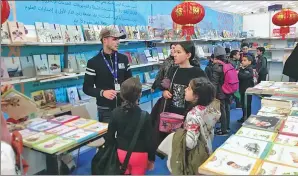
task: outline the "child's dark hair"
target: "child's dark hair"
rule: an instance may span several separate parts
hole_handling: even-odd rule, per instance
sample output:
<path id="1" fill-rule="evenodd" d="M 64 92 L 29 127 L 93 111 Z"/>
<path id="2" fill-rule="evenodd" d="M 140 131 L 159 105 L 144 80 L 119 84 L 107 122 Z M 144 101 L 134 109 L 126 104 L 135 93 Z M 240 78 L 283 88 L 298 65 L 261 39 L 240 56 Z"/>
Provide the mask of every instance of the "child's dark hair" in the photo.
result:
<path id="1" fill-rule="evenodd" d="M 177 45 L 177 43 L 171 43 L 170 45 L 170 49 L 173 45 Z"/>
<path id="2" fill-rule="evenodd" d="M 257 50 L 260 50 L 258 51 L 262 52 L 263 55 L 265 52 L 265 48 L 263 47 L 258 47 Z"/>
<path id="3" fill-rule="evenodd" d="M 247 55 L 244 57 L 246 57 L 248 61 L 253 62 L 253 57 L 251 55 Z"/>
<path id="4" fill-rule="evenodd" d="M 203 77 L 199 78 L 196 78 L 191 80 L 190 82 L 190 86 L 193 92 L 193 94 L 198 96 L 198 100 L 193 106 L 201 105 L 203 106 L 207 106 L 212 103 L 216 95 L 216 91 L 215 87 L 207 78 Z"/>
<path id="5" fill-rule="evenodd" d="M 225 48 L 226 54 L 229 54 L 231 52 L 230 48 Z"/>
<path id="6" fill-rule="evenodd" d="M 247 43 L 242 43 L 241 46 L 241 48 L 245 47 L 249 47 L 249 44 Z"/>
<path id="7" fill-rule="evenodd" d="M 230 58 L 232 58 L 240 51 L 238 50 L 232 50 L 230 54 Z"/>
<path id="8" fill-rule="evenodd" d="M 132 77 L 123 82 L 121 86 L 120 95 L 124 102 L 122 103 L 122 107 L 127 111 L 132 108 L 138 105 L 136 103 L 140 96 L 140 95 L 142 91 L 142 85 L 138 79 L 133 77 Z"/>

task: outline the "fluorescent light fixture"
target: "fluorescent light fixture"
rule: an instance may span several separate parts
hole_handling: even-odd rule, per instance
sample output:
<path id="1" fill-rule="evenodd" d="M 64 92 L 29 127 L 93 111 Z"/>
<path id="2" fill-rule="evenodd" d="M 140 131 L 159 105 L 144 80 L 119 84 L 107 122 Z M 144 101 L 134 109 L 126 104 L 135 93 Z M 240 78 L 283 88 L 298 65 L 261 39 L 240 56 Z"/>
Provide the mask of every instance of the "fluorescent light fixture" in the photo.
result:
<path id="1" fill-rule="evenodd" d="M 231 3 L 231 1 L 226 1 L 228 2 L 224 2 L 223 5 L 227 5 Z"/>

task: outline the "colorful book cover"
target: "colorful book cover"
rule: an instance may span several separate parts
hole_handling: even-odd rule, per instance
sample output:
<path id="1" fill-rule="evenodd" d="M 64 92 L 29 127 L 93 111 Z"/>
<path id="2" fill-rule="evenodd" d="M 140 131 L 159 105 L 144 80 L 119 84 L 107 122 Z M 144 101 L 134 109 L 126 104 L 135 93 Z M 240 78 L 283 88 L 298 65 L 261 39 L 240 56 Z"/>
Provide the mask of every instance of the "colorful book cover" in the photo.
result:
<path id="1" fill-rule="evenodd" d="M 79 128 L 83 128 L 87 126 L 91 125 L 97 122 L 97 121 L 89 119 L 81 118 L 78 119 L 67 123 L 65 125 L 69 126 L 73 126 Z"/>
<path id="2" fill-rule="evenodd" d="M 8 73 L 7 68 L 4 61 L 5 58 L 1 57 L 0 60 L 0 78 L 1 80 L 5 80 L 5 79 L 9 78 L 9 74 Z"/>
<path id="3" fill-rule="evenodd" d="M 158 52 L 157 48 L 152 48 L 151 52 L 152 50 L 152 56 L 153 60 L 151 61 L 158 62 L 159 57 L 158 56 Z"/>
<path id="4" fill-rule="evenodd" d="M 76 57 L 77 64 L 79 68 L 80 72 L 84 72 L 86 69 L 87 65 L 87 61 L 85 57 L 86 56 L 80 53 L 78 54 L 76 54 L 75 59 Z"/>
<path id="5" fill-rule="evenodd" d="M 56 135 L 42 132 L 40 132 L 38 133 L 25 138 L 23 138 L 23 142 L 25 146 L 32 147 L 34 145 L 40 144 L 41 143 L 47 141 L 56 137 Z"/>
<path id="6" fill-rule="evenodd" d="M 48 133 L 59 135 L 59 136 L 63 134 L 67 133 L 76 129 L 77 129 L 76 127 L 72 127 L 64 125 L 61 125 L 59 126 L 46 131 Z"/>
<path id="7" fill-rule="evenodd" d="M 257 159 L 237 154 L 229 152 L 224 150 L 218 149 L 210 156 L 206 162 L 199 167 L 199 173 L 209 175 L 209 174 L 216 175 L 253 175 L 256 171 L 257 167 L 261 161 Z"/>
<path id="8" fill-rule="evenodd" d="M 149 36 L 148 37 L 148 33 L 146 27 L 147 26 L 138 26 L 139 31 L 140 35 L 140 39 L 147 40 Z"/>
<path id="9" fill-rule="evenodd" d="M 71 104 L 74 104 L 79 101 L 79 97 L 78 95 L 77 88 L 75 87 L 70 87 L 66 89 L 67 91 L 68 99 Z"/>
<path id="10" fill-rule="evenodd" d="M 50 121 L 57 123 L 62 124 L 75 120 L 80 118 L 79 116 L 67 115 L 62 115 L 64 116 L 60 116 L 52 119 Z"/>
<path id="11" fill-rule="evenodd" d="M 56 127 L 60 125 L 61 124 L 50 122 L 46 122 L 35 126 L 28 127 L 32 130 L 43 132 Z"/>
<path id="12" fill-rule="evenodd" d="M 273 142 L 276 137 L 277 133 L 266 131 L 254 129 L 250 128 L 242 127 L 237 131 L 236 135 L 250 138 L 255 139 L 261 140 L 269 142 Z"/>
<path id="13" fill-rule="evenodd" d="M 243 126 L 258 129 L 265 130 L 275 132 L 279 129 L 281 123 L 281 119 L 280 119 L 276 117 L 269 117 L 261 116 L 251 115 L 243 124 Z"/>
<path id="14" fill-rule="evenodd" d="M 75 142 L 74 140 L 73 140 L 60 137 L 57 137 L 55 138 L 42 143 L 33 146 L 34 149 L 38 150 L 51 154 L 53 154 L 70 146 L 76 143 Z"/>
<path id="15" fill-rule="evenodd" d="M 4 57 L 3 60 L 7 69 L 7 71 L 9 75 L 9 77 L 18 77 L 23 76 L 21 65 L 19 57 Z"/>
<path id="16" fill-rule="evenodd" d="M 67 133 L 61 136 L 63 137 L 75 140 L 78 142 L 81 142 L 93 137 L 99 134 L 93 131 L 90 131 L 82 129 L 78 129 Z"/>
<path id="17" fill-rule="evenodd" d="M 60 57 L 60 55 L 48 55 L 48 59 L 49 71 L 51 74 L 57 74 L 61 72 Z"/>
<path id="18" fill-rule="evenodd" d="M 45 54 L 41 54 L 43 55 L 33 55 L 34 62 L 36 71 L 37 76 L 38 75 L 49 75 L 49 69 L 47 55 Z"/>
<path id="19" fill-rule="evenodd" d="M 46 105 L 46 101 L 44 93 L 44 91 L 42 90 L 38 91 L 36 91 L 31 93 L 31 96 L 33 100 L 38 106 L 42 107 Z"/>
<path id="20" fill-rule="evenodd" d="M 64 43 L 68 43 L 72 42 L 71 39 L 71 38 L 70 34 L 66 25 L 60 25 L 62 36 Z"/>
<path id="21" fill-rule="evenodd" d="M 24 24 L 20 22 L 8 22 L 8 25 L 11 39 L 12 43 L 23 43 L 27 41 L 26 39 L 25 32 Z"/>
<path id="22" fill-rule="evenodd" d="M 227 139 L 224 144 L 221 145 L 220 148 L 223 149 L 240 154 L 256 158 L 261 158 L 266 156 L 267 152 L 266 153 L 266 148 L 270 146 L 270 143 L 264 141 L 248 138 L 240 136 L 233 135 Z"/>
<path id="23" fill-rule="evenodd" d="M 265 159 L 266 161 L 270 161 L 276 163 L 282 164 L 295 167 L 298 167 L 298 152 L 297 147 L 287 146 L 278 144 L 274 144 L 270 150 L 269 150 L 268 154 Z"/>
<path id="24" fill-rule="evenodd" d="M 131 54 L 132 61 L 133 65 L 136 65 L 141 64 L 139 60 L 139 56 L 137 52 L 132 51 Z"/>
<path id="25" fill-rule="evenodd" d="M 8 23 L 6 22 L 2 24 L 1 27 L 1 43 L 6 44 L 10 44 L 11 42 L 9 31 L 8 27 Z"/>
<path id="26" fill-rule="evenodd" d="M 59 103 L 67 103 L 67 93 L 66 88 L 62 87 L 58 88 L 55 89 L 56 102 Z"/>
<path id="27" fill-rule="evenodd" d="M 83 90 L 83 85 L 79 85 L 81 86 L 77 86 L 77 90 L 81 100 L 87 100 L 91 98 L 91 97 L 85 94 Z"/>
<path id="28" fill-rule="evenodd" d="M 24 138 L 28 137 L 32 135 L 34 135 L 38 133 L 39 132 L 35 131 L 29 129 L 26 129 L 18 131 L 22 136 L 22 138 Z"/>
<path id="29" fill-rule="evenodd" d="M 35 21 L 35 26 L 38 39 L 39 42 L 46 43 L 51 43 L 52 40 L 51 37 L 50 25 L 48 23 L 36 22 Z"/>
<path id="30" fill-rule="evenodd" d="M 27 40 L 27 42 L 37 42 L 38 40 L 35 26 L 33 25 L 24 25 L 25 31 L 25 36 Z"/>
<path id="31" fill-rule="evenodd" d="M 256 174 L 257 175 L 298 175 L 298 168 L 286 166 L 264 161 L 262 164 L 259 168 Z"/>
<path id="32" fill-rule="evenodd" d="M 88 126 L 84 127 L 84 129 L 97 132 L 97 133 L 101 134 L 106 132 L 108 128 L 108 123 L 105 123 L 97 122 L 93 124 Z"/>
<path id="33" fill-rule="evenodd" d="M 23 75 L 29 78 L 37 76 L 36 75 L 36 71 L 34 65 L 33 57 L 31 56 L 23 56 L 25 57 L 20 57 L 20 61 L 22 69 Z"/>
<path id="34" fill-rule="evenodd" d="M 39 117 L 34 118 L 30 119 L 25 122 L 27 128 L 38 125 L 42 123 L 47 122 L 47 120 Z"/>
<path id="35" fill-rule="evenodd" d="M 47 106 L 48 105 L 54 105 L 56 104 L 56 100 L 55 91 L 52 89 L 47 89 L 49 90 L 44 90 L 44 93 Z"/>
<path id="36" fill-rule="evenodd" d="M 281 134 L 279 134 L 276 138 L 274 142 L 275 143 L 284 145 L 293 146 L 298 146 L 298 137 L 294 136 L 290 136 Z"/>
<path id="37" fill-rule="evenodd" d="M 280 129 L 279 133 L 282 134 L 293 136 L 298 136 L 298 123 L 293 122 L 289 121 L 285 120 L 287 121 L 284 121 Z"/>

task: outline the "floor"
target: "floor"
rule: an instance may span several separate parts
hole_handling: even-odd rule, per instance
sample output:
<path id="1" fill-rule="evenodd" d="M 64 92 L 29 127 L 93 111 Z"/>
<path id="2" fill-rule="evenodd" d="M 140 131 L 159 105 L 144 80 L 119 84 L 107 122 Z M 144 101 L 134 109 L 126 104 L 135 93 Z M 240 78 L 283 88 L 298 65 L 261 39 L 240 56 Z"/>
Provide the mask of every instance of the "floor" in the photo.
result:
<path id="1" fill-rule="evenodd" d="M 92 149 L 80 155 L 77 169 L 71 174 L 76 175 L 90 175 L 91 173 L 91 160 L 95 154 L 95 149 Z M 162 160 L 158 157 L 156 157 L 155 165 L 155 169 L 153 171 L 149 171 L 148 170 L 147 175 L 169 175 L 170 173 L 167 168 L 166 164 L 166 160 Z M 241 109 L 232 109 L 231 112 L 231 121 L 230 126 L 231 130 L 230 134 L 234 134 L 241 126 L 237 121 L 241 116 L 242 118 L 242 113 Z M 213 143 L 213 148 L 214 150 L 220 146 L 229 136 L 215 136 Z M 258 111 L 260 107 L 260 99 L 257 97 L 253 97 L 252 104 L 252 114 L 256 114 Z"/>

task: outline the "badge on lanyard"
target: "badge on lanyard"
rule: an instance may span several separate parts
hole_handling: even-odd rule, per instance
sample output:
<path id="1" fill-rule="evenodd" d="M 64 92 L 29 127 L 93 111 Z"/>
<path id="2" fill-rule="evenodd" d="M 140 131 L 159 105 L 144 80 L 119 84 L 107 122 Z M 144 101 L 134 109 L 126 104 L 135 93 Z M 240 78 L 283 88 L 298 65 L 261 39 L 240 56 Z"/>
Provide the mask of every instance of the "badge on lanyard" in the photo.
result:
<path id="1" fill-rule="evenodd" d="M 117 69 L 118 63 L 117 54 L 115 51 L 115 58 L 114 69 L 112 68 L 106 59 L 103 53 L 103 52 L 102 50 L 102 55 L 105 62 L 107 66 L 114 78 L 115 88 L 115 89 L 118 93 L 120 90 L 120 84 L 118 82 L 118 67 Z"/>
<path id="2" fill-rule="evenodd" d="M 120 84 L 119 83 L 115 83 L 115 90 L 118 92 L 120 92 Z"/>

